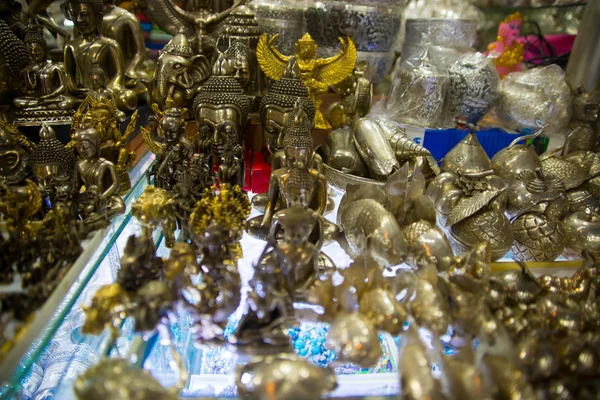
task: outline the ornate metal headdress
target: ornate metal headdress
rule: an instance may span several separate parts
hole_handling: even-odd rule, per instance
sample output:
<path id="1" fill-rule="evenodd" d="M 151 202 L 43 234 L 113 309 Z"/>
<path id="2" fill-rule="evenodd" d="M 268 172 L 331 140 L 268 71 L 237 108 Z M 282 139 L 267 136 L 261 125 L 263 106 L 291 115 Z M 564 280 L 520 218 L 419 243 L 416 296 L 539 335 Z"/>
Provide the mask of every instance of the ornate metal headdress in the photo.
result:
<path id="1" fill-rule="evenodd" d="M 267 108 L 271 104 L 285 109 L 294 107 L 299 97 L 303 99 L 302 107 L 307 116 L 307 120 L 312 124 L 316 113 L 316 109 L 313 101 L 309 97 L 309 92 L 307 88 L 300 78 L 299 68 L 295 57 L 292 57 L 287 66 L 281 79 L 273 83 L 268 93 L 261 100 L 259 108 L 261 121 L 265 121 Z"/>
<path id="2" fill-rule="evenodd" d="M 47 44 L 45 39 L 43 35 L 43 30 L 41 26 L 36 23 L 31 19 L 28 25 L 27 32 L 23 41 L 27 44 L 36 43 L 42 46 L 47 53 Z"/>
<path id="3" fill-rule="evenodd" d="M 306 121 L 307 116 L 303 109 L 302 105 L 303 99 L 297 99 L 295 106 L 295 116 L 292 123 L 286 126 L 283 142 L 285 147 L 306 148 L 312 150 L 313 148 L 313 141 L 311 133 L 311 129 L 307 126 Z"/>
<path id="4" fill-rule="evenodd" d="M 185 57 L 192 57 L 194 53 L 192 48 L 186 36 L 182 33 L 179 33 L 170 40 L 164 48 L 163 52 L 173 55 L 177 55 Z"/>

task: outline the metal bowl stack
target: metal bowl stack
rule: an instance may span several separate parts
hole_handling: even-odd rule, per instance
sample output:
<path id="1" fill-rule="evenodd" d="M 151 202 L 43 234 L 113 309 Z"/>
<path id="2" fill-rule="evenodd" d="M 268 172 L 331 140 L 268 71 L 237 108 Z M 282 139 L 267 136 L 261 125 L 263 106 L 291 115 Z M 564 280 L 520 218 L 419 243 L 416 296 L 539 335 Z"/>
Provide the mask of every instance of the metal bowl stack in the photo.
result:
<path id="1" fill-rule="evenodd" d="M 401 26 L 401 14 L 404 7 L 404 0 L 360 0 L 338 1 L 325 0 L 327 1 L 317 2 L 306 10 L 305 17 L 307 24 L 307 30 L 319 46 L 323 56 L 332 56 L 340 51 L 339 37 L 350 36 L 355 42 L 358 52 L 358 62 L 366 62 L 370 68 L 367 69 L 367 76 L 374 84 L 383 80 L 392 67 L 395 56 L 394 47 L 395 41 Z"/>
<path id="2" fill-rule="evenodd" d="M 284 54 L 290 55 L 295 53 L 295 44 L 302 36 L 305 32 L 304 11 L 304 6 L 300 3 L 288 0 L 254 0 L 248 5 L 254 13 L 262 32 L 271 36 L 279 33 L 275 46 Z"/>
<path id="3" fill-rule="evenodd" d="M 441 70 L 445 70 L 456 61 L 466 52 L 473 51 L 472 47 L 476 39 L 477 25 L 477 21 L 473 19 L 447 19 L 430 18 L 426 19 L 406 19 L 406 30 L 404 42 L 401 53 L 400 63 L 402 65 L 417 56 L 425 50 L 428 50 L 428 54 L 432 64 L 437 68 Z"/>

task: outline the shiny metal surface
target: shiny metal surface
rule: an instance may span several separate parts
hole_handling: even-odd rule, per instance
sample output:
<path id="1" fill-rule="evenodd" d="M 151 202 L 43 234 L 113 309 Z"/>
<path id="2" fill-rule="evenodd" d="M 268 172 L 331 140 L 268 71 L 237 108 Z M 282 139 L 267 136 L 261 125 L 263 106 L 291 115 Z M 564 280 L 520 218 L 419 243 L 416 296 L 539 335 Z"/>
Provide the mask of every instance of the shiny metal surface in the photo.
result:
<path id="1" fill-rule="evenodd" d="M 332 370 L 328 368 L 324 369 L 294 355 L 283 354 L 254 358 L 248 363 L 236 369 L 236 382 L 241 399 L 265 399 L 269 398 L 282 399 L 292 398 L 300 400 L 309 400 L 326 395 L 336 387 L 335 376 Z"/>
<path id="2" fill-rule="evenodd" d="M 124 111 L 132 112 L 137 105 L 137 97 L 133 90 L 128 89 L 125 84 L 125 64 L 121 47 L 116 41 L 102 36 L 100 32 L 104 10 L 104 6 L 101 1 L 95 0 L 80 2 L 70 1 L 64 2 L 64 9 L 67 16 L 74 24 L 75 28 L 73 37 L 65 44 L 64 51 L 65 67 L 67 79 L 66 84 L 69 91 L 76 96 L 85 97 L 88 91 L 92 89 L 91 72 L 94 62 L 98 63 L 106 72 L 110 88 L 115 94 L 118 108 Z"/>

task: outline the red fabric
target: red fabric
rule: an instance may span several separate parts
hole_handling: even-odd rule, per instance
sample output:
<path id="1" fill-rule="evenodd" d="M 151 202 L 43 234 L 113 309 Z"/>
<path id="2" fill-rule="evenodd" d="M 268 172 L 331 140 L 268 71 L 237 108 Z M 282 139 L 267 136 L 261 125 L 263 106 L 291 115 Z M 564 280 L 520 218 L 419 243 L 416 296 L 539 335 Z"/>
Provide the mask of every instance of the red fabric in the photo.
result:
<path id="1" fill-rule="evenodd" d="M 253 157 L 251 171 L 251 189 L 253 193 L 263 193 L 267 191 L 270 178 L 271 170 L 271 166 L 264 161 L 264 155 L 259 152 L 254 152 Z"/>

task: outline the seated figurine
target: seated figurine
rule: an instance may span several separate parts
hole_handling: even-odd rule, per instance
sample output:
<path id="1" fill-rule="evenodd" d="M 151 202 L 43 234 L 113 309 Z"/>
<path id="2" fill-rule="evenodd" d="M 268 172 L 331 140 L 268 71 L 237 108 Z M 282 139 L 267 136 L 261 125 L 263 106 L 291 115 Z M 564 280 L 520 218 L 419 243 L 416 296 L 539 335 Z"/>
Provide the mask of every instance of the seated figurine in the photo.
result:
<path id="1" fill-rule="evenodd" d="M 152 134 L 156 135 L 156 132 L 150 132 L 142 128 L 142 133 L 144 141 L 150 150 L 157 155 L 157 159 L 148 173 L 148 177 L 154 176 L 154 186 L 167 190 L 172 190 L 177 183 L 182 179 L 184 174 L 189 168 L 191 155 L 194 153 L 194 147 L 190 140 L 185 136 L 185 123 L 180 108 L 171 108 L 164 115 L 159 124 L 158 128 L 162 133 L 162 137 L 153 138 Z"/>
<path id="2" fill-rule="evenodd" d="M 104 8 L 102 0 L 69 0 L 64 3 L 65 14 L 74 24 L 74 36 L 65 44 L 64 51 L 65 66 L 67 77 L 67 87 L 74 94 L 84 98 L 92 88 L 92 81 L 91 70 L 95 62 L 99 64 L 107 74 L 108 80 L 108 87 L 113 91 L 117 101 L 117 107 L 123 111 L 134 111 L 137 105 L 137 98 L 135 93 L 125 87 L 125 68 L 122 50 L 117 42 L 100 34 L 100 27 L 102 23 Z"/>
<path id="3" fill-rule="evenodd" d="M 97 187 L 102 195 L 108 202 L 106 209 L 107 214 L 110 216 L 121 214 L 125 212 L 125 205 L 119 194 L 119 180 L 115 166 L 112 162 L 100 157 L 100 138 L 95 128 L 88 128 L 78 131 L 75 135 L 75 145 L 80 158 L 75 167 L 75 187 L 79 190 L 85 186 L 86 191 L 92 190 L 91 187 Z M 83 210 L 83 215 L 88 216 L 92 214 L 96 211 L 92 205 Z"/>
<path id="4" fill-rule="evenodd" d="M 125 65 L 126 82 L 125 83 L 127 87 L 135 87 L 138 79 L 150 79 L 151 63 L 148 50 L 146 50 L 144 36 L 138 18 L 133 14 L 125 9 L 115 5 L 115 0 L 103 0 L 104 4 L 104 14 L 101 27 L 101 32 L 105 37 L 110 38 L 120 43 L 122 48 Z"/>
<path id="5" fill-rule="evenodd" d="M 67 94 L 65 74 L 61 66 L 53 63 L 47 59 L 47 46 L 43 35 L 41 26 L 30 24 L 24 41 L 31 54 L 31 61 L 27 67 L 21 71 L 21 78 L 23 86 L 22 94 L 14 100 L 14 104 L 20 111 L 18 116 L 31 114 L 35 115 L 37 111 L 43 111 L 47 113 L 51 111 L 62 112 L 61 115 L 72 115 L 80 102 Z"/>
<path id="6" fill-rule="evenodd" d="M 288 130 L 284 139 L 284 149 L 286 166 L 272 171 L 268 191 L 268 200 L 264 215 L 253 218 L 248 223 L 248 232 L 255 237 L 264 238 L 270 229 L 274 213 L 285 204 L 290 204 L 292 194 L 286 189 L 291 182 L 303 182 L 310 187 L 307 204 L 320 215 L 324 214 L 327 208 L 327 184 L 324 176 L 317 170 L 311 167 L 314 155 L 312 135 L 305 122 L 306 114 L 300 108 L 294 119 L 294 126 Z M 325 236 L 329 239 L 336 229 L 328 225 Z"/>

